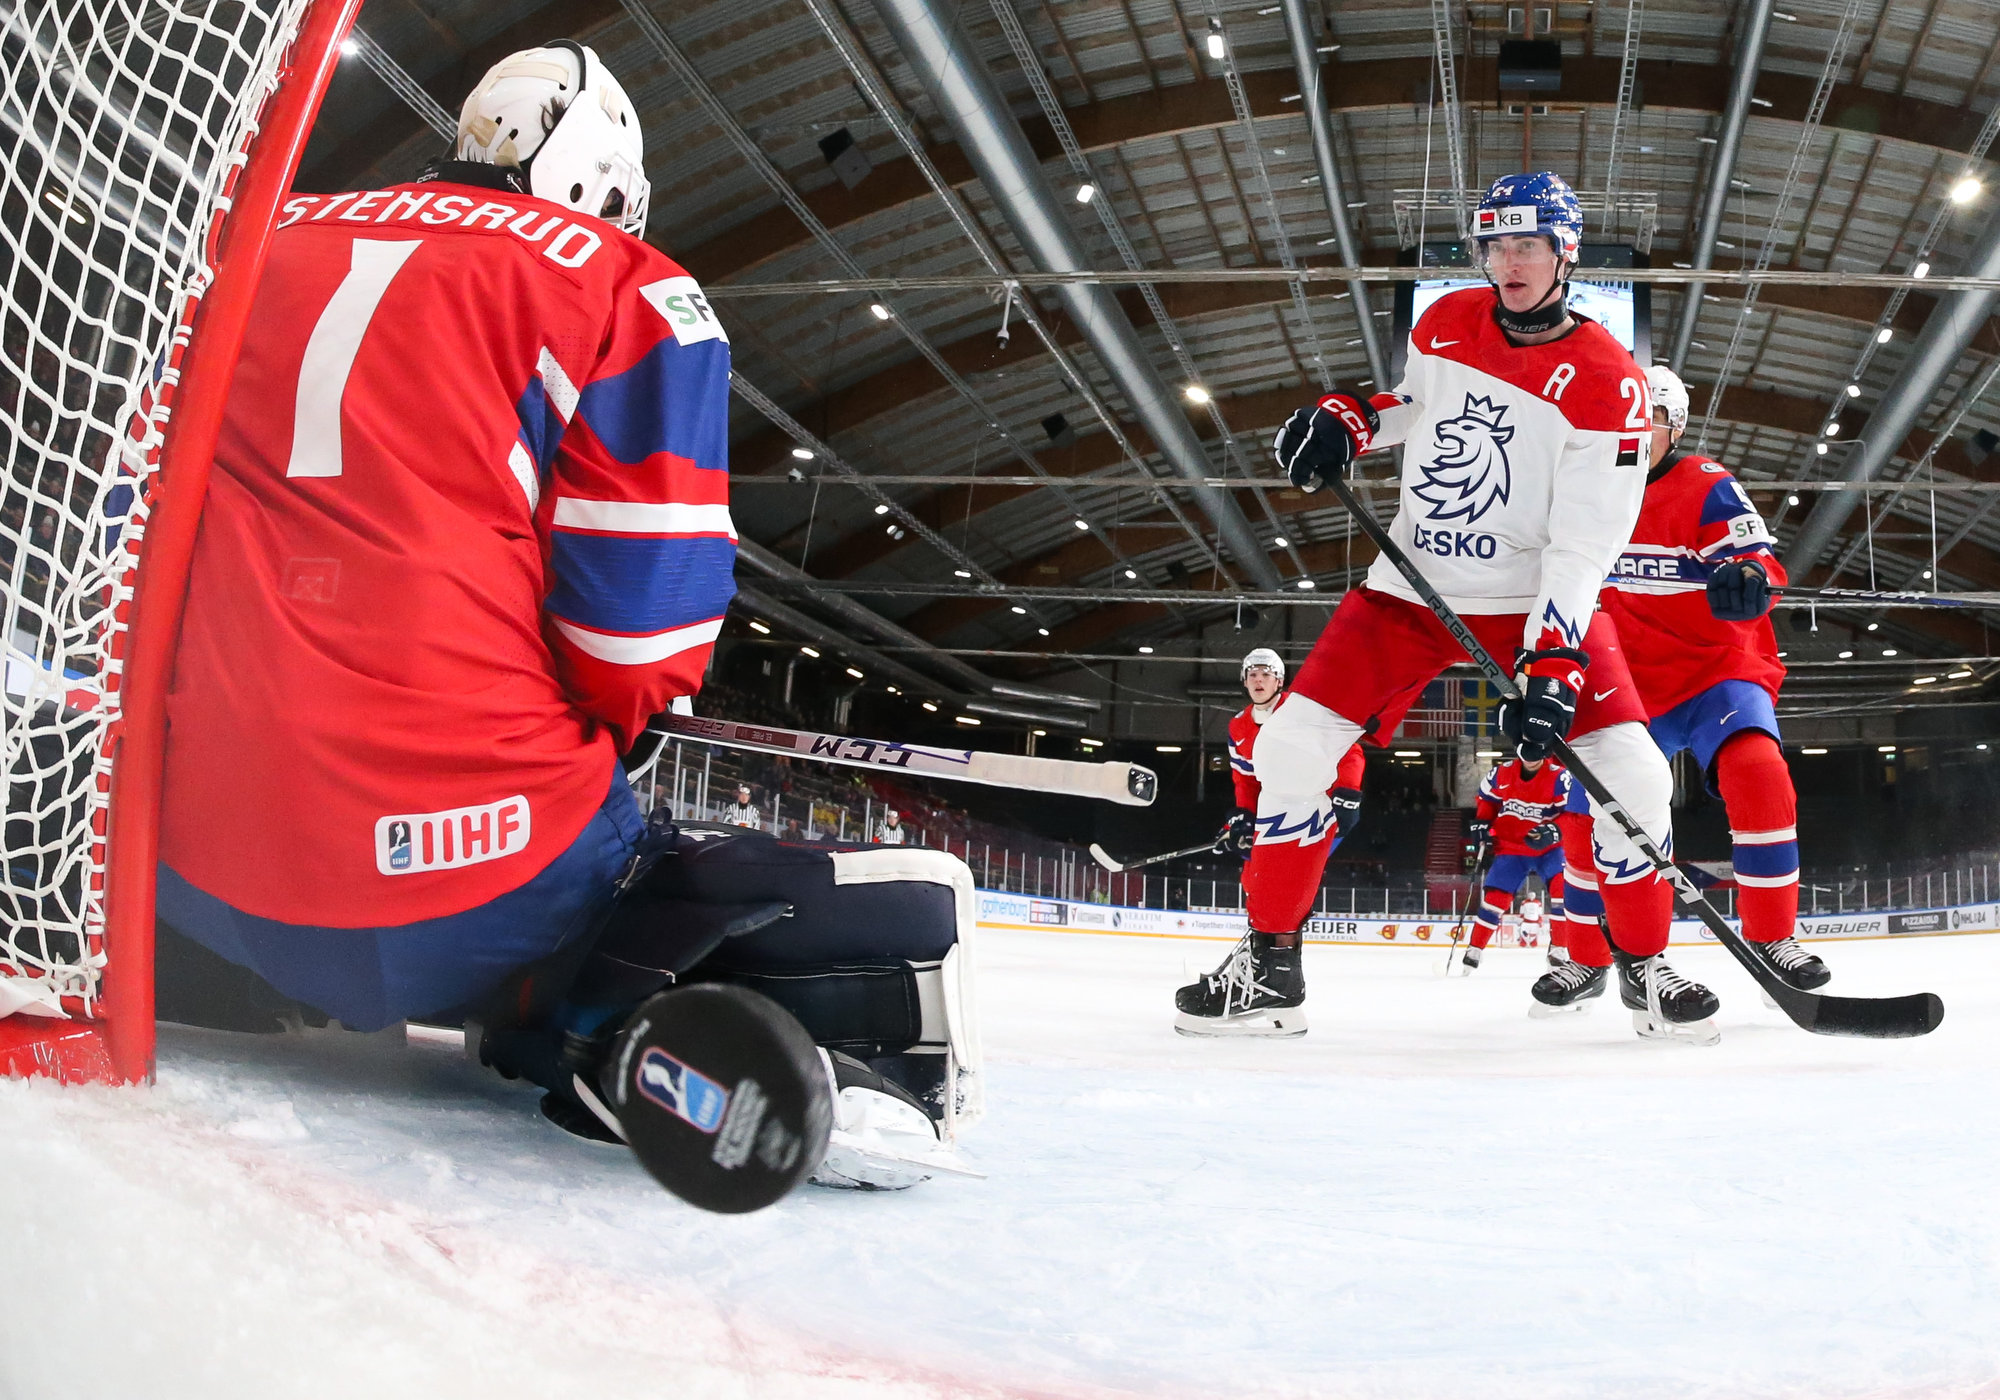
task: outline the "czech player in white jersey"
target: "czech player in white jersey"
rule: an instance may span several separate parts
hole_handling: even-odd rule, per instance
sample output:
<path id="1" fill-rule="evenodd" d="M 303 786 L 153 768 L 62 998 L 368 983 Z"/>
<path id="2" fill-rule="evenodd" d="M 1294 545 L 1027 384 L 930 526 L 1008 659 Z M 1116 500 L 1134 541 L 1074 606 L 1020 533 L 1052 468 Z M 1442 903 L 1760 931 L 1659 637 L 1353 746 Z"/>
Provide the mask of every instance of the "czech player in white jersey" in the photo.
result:
<path id="1" fill-rule="evenodd" d="M 1524 698 L 1502 711 L 1502 725 L 1524 759 L 1543 759 L 1553 740 L 1566 737 L 1657 843 L 1670 845 L 1671 774 L 1651 739 L 1610 619 L 1596 612 L 1596 597 L 1640 510 L 1651 421 L 1646 375 L 1606 330 L 1566 308 L 1566 282 L 1580 255 L 1582 210 L 1566 182 L 1547 172 L 1496 180 L 1478 207 L 1474 236 L 1479 265 L 1491 285 L 1442 297 L 1415 326 L 1398 390 L 1366 400 L 1335 393 L 1294 414 L 1276 439 L 1277 458 L 1295 486 L 1309 492 L 1348 474 L 1356 458 L 1376 448 L 1405 445 L 1399 509 L 1389 532 L 1490 652 L 1513 660 Z M 1377 559 L 1364 586 L 1348 592 L 1259 741 L 1257 837 L 1246 878 L 1251 933 L 1247 996 L 1229 999 L 1246 1033 L 1258 1033 L 1258 1021 L 1304 1001 L 1303 977 L 1292 955 L 1323 875 L 1332 816 L 1326 793 L 1340 758 L 1358 738 L 1387 739 L 1428 682 L 1465 653 L 1386 559 Z M 1615 824 L 1595 813 L 1595 858 L 1612 924 L 1625 958 L 1627 999 L 1639 1001 L 1642 1033 L 1711 1014 L 1715 999 L 1664 966 L 1672 891 Z M 1594 981 L 1569 1000 L 1603 991 L 1605 970 L 1586 969 Z"/>

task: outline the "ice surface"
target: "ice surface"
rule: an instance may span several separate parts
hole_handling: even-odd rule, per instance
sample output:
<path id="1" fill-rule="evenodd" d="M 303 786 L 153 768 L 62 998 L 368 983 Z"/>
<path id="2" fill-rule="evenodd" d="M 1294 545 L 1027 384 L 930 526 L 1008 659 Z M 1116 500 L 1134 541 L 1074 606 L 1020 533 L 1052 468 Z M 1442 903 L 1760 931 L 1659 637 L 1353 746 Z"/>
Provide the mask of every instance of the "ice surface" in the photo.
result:
<path id="1" fill-rule="evenodd" d="M 754 1217 L 707 1217 L 665 1196 L 621 1152 L 573 1142 L 538 1121 L 533 1092 L 489 1078 L 444 1045 L 352 1037 L 275 1039 L 167 1030 L 156 1090 L 110 1091 L 0 1082 L 0 1397 L 499 1397 L 1075 1395 L 1418 1397 L 2000 1396 L 2000 1093 L 2000 934 L 1822 945 L 1847 993 L 1939 990 L 1949 1007 L 1942 1029 L 1920 1042 L 1836 1041 L 1794 1030 L 1714 948 L 1676 950 L 1676 961 L 1722 994 L 1723 1044 L 1713 1049 L 1639 1043 L 1617 1005 L 1542 1023 L 1524 1015 L 1540 953 L 1496 949 L 1471 979 L 1442 979 L 1442 950 L 1313 945 L 1306 953 L 1313 1031 L 1298 1042 L 1202 1043 L 1171 1034 L 1171 988 L 1225 945 L 1111 936 L 996 932 L 981 946 L 990 1110 L 965 1147 L 989 1180 L 938 1180 L 897 1195 L 808 1190 Z"/>

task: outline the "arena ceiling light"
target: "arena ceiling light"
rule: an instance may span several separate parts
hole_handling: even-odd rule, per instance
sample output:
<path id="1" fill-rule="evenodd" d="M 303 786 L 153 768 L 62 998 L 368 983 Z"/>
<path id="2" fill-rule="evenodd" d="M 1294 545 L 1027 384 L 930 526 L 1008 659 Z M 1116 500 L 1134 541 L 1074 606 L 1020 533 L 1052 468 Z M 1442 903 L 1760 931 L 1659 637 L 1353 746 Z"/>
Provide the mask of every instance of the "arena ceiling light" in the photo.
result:
<path id="1" fill-rule="evenodd" d="M 1852 658 L 1854 654 L 1852 650 L 1843 650 L 1838 653 L 1838 659 L 1846 660 Z"/>
<path id="2" fill-rule="evenodd" d="M 1199 406 L 1209 403 L 1213 396 L 1204 386 L 1197 384 L 1190 384 L 1184 388 L 1184 396 L 1189 402 Z"/>
<path id="3" fill-rule="evenodd" d="M 885 503 L 878 503 L 873 508 L 874 513 L 879 516 L 887 514 L 890 509 L 889 505 Z"/>
<path id="4" fill-rule="evenodd" d="M 962 579 L 969 579 L 974 576 L 970 571 L 962 569 L 955 569 L 953 572 L 955 577 Z"/>
<path id="5" fill-rule="evenodd" d="M 1206 51 L 1211 58 L 1218 60 L 1225 58 L 1227 53 L 1226 44 L 1219 20 L 1212 17 L 1209 22 L 1209 31 L 1206 38 Z"/>
<path id="6" fill-rule="evenodd" d="M 1806 747 L 1801 750 L 1801 754 L 1813 756 L 1824 756 L 1830 751 L 1826 748 L 1822 747 Z"/>
<path id="7" fill-rule="evenodd" d="M 1878 746 L 1877 752 L 1886 755 L 1894 755 L 1897 751 L 1897 745 L 1886 745 Z"/>
<path id="8" fill-rule="evenodd" d="M 933 702 L 929 701 L 923 701 L 921 707 L 926 711 L 934 713 L 939 710 L 939 706 Z"/>
<path id="9" fill-rule="evenodd" d="M 1926 676 L 1920 676 L 1913 679 L 1912 685 L 1927 685 L 1937 683 L 1941 678 L 1936 675 L 1930 675 Z"/>
<path id="10" fill-rule="evenodd" d="M 1140 645 L 1137 650 L 1142 655 L 1150 655 L 1154 653 L 1154 648 L 1149 645 Z"/>
<path id="11" fill-rule="evenodd" d="M 879 320 L 886 322 L 892 318 L 892 313 L 884 304 L 877 302 L 870 304 L 870 312 Z"/>
<path id="12" fill-rule="evenodd" d="M 1182 746 L 1178 745 L 1172 745 L 1162 744 L 1156 746 L 1156 752 L 1166 754 L 1176 754 L 1182 752 Z"/>
<path id="13" fill-rule="evenodd" d="M 1316 589 L 1316 582 L 1309 578 L 1302 578 L 1297 581 L 1295 587 L 1300 590 L 1309 591 Z"/>
<path id="14" fill-rule="evenodd" d="M 1962 679 L 1971 677 L 1974 673 L 1969 669 L 1960 669 L 1947 673 L 1947 679 Z"/>
<path id="15" fill-rule="evenodd" d="M 1422 751 L 1416 750 L 1396 750 L 1393 755 L 1399 758 L 1420 758 L 1423 756 Z"/>
<path id="16" fill-rule="evenodd" d="M 1882 652 L 1883 658 L 1895 658 L 1900 654 L 1897 648 L 1885 648 Z"/>
<path id="17" fill-rule="evenodd" d="M 850 666 L 845 669 L 845 674 L 857 680 L 864 680 L 865 676 L 863 672 L 856 668 Z"/>
<path id="18" fill-rule="evenodd" d="M 1951 187 L 1950 198 L 1954 204 L 1964 205 L 1977 198 L 1982 191 L 1982 183 L 1975 176 L 1964 176 Z"/>
<path id="19" fill-rule="evenodd" d="M 964 715 L 955 716 L 955 722 L 959 724 L 974 727 L 981 725 L 981 720 L 975 717 Z"/>
<path id="20" fill-rule="evenodd" d="M 754 619 L 747 622 L 750 629 L 762 635 L 770 635 L 771 629 L 767 625 Z"/>
<path id="21" fill-rule="evenodd" d="M 1086 183 L 1079 186 L 1075 192 L 1076 202 L 1087 205 L 1093 200 L 1097 192 L 1094 184 Z"/>
<path id="22" fill-rule="evenodd" d="M 1124 571 L 1124 576 L 1129 580 L 1137 580 L 1139 576 L 1136 570 L 1127 567 Z"/>
<path id="23" fill-rule="evenodd" d="M 1926 278 L 1930 270 L 1930 264 L 1926 261 L 1919 261 L 1911 268 L 1911 274 L 1914 278 L 1921 279 Z"/>
<path id="24" fill-rule="evenodd" d="M 801 653 L 808 657 L 816 659 L 820 658 L 821 654 L 818 650 L 808 645 L 802 645 L 800 648 Z"/>
<path id="25" fill-rule="evenodd" d="M 1091 738 L 1084 738 L 1079 741 L 1082 747 L 1092 750 L 1103 747 L 1103 741 Z"/>
<path id="26" fill-rule="evenodd" d="M 1289 547 L 1289 539 L 1281 535 L 1273 538 L 1273 547 L 1280 548 L 1285 548 Z"/>
<path id="27" fill-rule="evenodd" d="M 1893 330 L 1889 327 L 1883 327 L 1877 334 L 1877 344 L 1887 344 L 1893 339 Z"/>
<path id="28" fill-rule="evenodd" d="M 1087 520 L 1082 519 L 1078 519 L 1073 522 L 1076 528 L 1080 530 L 1087 531 L 1091 528 Z"/>
<path id="29" fill-rule="evenodd" d="M 1849 398 L 1858 398 L 1861 393 L 1861 389 L 1858 383 L 1850 383 L 1846 388 L 1846 393 Z"/>
<path id="30" fill-rule="evenodd" d="M 801 461 L 809 461 L 814 460 L 815 455 L 812 450 L 802 447 L 794 447 L 791 451 L 791 457 Z"/>

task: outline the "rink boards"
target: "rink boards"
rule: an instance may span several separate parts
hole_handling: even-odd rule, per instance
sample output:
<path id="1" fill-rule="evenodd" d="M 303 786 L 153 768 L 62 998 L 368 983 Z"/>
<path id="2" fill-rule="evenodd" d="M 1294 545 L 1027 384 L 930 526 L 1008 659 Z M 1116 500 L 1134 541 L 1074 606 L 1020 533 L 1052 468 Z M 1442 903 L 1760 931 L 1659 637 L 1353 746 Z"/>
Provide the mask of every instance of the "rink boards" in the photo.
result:
<path id="1" fill-rule="evenodd" d="M 994 931 L 1042 931 L 1234 941 L 1244 935 L 1247 919 L 1240 913 L 1162 910 L 1103 905 L 982 890 L 978 892 L 978 927 Z M 1806 940 L 1871 939 L 2000 930 L 2000 904 L 1981 903 L 1940 908 L 1800 916 L 1797 936 Z M 1307 942 L 1421 947 L 1449 945 L 1457 921 L 1448 915 L 1427 917 L 1315 916 L 1306 927 Z M 1700 921 L 1676 918 L 1671 943 L 1686 946 L 1715 940 Z M 1517 943 L 1515 920 L 1509 919 L 1495 941 L 1503 947 Z"/>

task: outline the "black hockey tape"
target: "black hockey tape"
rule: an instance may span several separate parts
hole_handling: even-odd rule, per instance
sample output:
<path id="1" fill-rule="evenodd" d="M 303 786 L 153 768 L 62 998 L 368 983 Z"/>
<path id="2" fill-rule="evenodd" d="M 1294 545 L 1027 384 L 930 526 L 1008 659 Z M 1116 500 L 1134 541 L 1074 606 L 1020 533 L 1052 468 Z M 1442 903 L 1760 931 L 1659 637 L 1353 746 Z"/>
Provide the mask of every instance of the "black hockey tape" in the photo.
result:
<path id="1" fill-rule="evenodd" d="M 832 1091 L 819 1052 L 802 1025 L 770 999 L 740 986 L 699 985 L 665 990 L 642 1005 L 623 1035 L 614 1065 L 613 1108 L 636 1156 L 655 1178 L 689 1204 L 720 1213 L 746 1213 L 773 1204 L 806 1179 L 825 1156 L 833 1119 Z"/>

